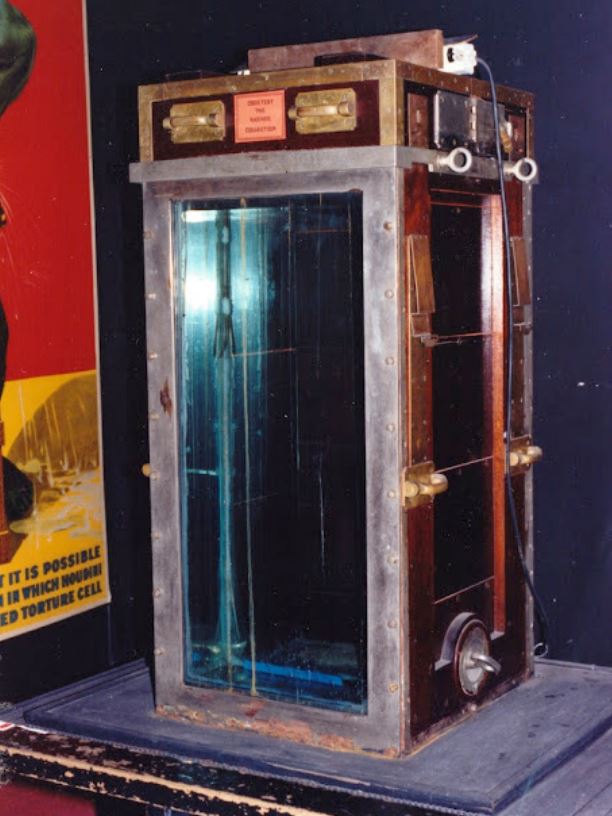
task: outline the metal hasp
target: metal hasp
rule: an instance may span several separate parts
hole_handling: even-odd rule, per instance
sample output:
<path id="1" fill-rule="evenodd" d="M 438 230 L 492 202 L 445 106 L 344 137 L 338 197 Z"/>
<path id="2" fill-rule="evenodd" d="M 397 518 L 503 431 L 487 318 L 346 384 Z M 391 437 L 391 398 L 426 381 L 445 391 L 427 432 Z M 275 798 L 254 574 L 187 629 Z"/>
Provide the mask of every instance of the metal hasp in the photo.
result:
<path id="1" fill-rule="evenodd" d="M 510 482 L 529 568 L 532 557 L 532 465 L 541 455 L 531 438 L 531 211 L 533 98 L 504 87 L 498 91 L 513 268 L 511 292 L 506 292 L 499 171 L 495 160 L 489 87 L 479 80 L 443 74 L 441 32 L 424 36 L 359 42 L 365 60 L 338 64 L 344 45 L 287 48 L 251 54 L 263 73 L 164 84 L 140 89 L 141 163 L 132 167 L 132 180 L 143 185 L 149 394 L 150 462 L 155 636 L 155 689 L 157 713 L 221 728 L 241 729 L 323 747 L 400 756 L 530 675 L 533 665 L 532 610 L 508 521 L 506 483 Z M 431 63 L 425 67 L 393 58 L 410 44 Z M 506 383 L 510 305 L 514 328 L 511 394 Z M 304 67 L 329 52 L 334 63 Z M 509 404 L 511 437 L 507 450 L 504 431 Z M 377 47 L 393 49 L 376 60 Z"/>

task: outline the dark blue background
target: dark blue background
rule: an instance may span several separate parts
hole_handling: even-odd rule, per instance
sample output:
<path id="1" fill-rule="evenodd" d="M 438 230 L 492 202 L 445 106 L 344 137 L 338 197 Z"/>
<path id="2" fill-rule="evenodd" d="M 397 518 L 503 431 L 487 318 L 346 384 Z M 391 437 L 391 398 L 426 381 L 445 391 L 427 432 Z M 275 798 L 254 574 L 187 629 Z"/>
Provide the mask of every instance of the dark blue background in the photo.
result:
<path id="1" fill-rule="evenodd" d="M 545 460 L 536 467 L 536 582 L 551 618 L 551 657 L 612 665 L 612 615 L 610 343 L 610 278 L 612 251 L 612 132 L 610 106 L 612 75 L 612 4 L 607 0 L 460 1 L 435 3 L 430 0 L 333 0 L 252 0 L 90 0 L 88 10 L 98 262 L 107 502 L 114 603 L 110 610 L 99 610 L 2 644 L 4 697 L 20 697 L 151 651 L 148 486 L 139 469 L 147 459 L 144 327 L 139 189 L 127 184 L 128 162 L 138 160 L 136 90 L 140 83 L 163 81 L 165 73 L 202 68 L 226 71 L 245 61 L 247 48 L 437 27 L 448 36 L 478 32 L 478 50 L 491 64 L 498 82 L 533 91 L 537 98 L 536 152 L 542 179 L 536 191 L 534 231 L 536 316 L 535 345 L 535 439 L 545 450 Z"/>

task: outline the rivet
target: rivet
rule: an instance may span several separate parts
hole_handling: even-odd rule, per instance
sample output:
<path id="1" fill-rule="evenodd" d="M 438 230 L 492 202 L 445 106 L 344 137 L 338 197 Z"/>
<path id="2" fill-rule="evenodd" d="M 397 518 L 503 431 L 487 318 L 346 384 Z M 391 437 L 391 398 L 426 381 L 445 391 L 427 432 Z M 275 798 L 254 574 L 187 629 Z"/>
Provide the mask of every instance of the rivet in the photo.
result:
<path id="1" fill-rule="evenodd" d="M 158 358 L 158 353 L 154 352 L 151 352 L 147 355 L 149 360 L 154 360 Z"/>
<path id="2" fill-rule="evenodd" d="M 160 656 L 164 654 L 165 652 L 165 650 L 161 647 L 156 647 L 153 652 L 155 656 Z"/>
<path id="3" fill-rule="evenodd" d="M 146 294 L 146 298 L 149 300 L 155 300 L 157 297 L 157 293 L 155 292 L 149 292 Z"/>
<path id="4" fill-rule="evenodd" d="M 390 490 L 387 492 L 387 496 L 392 499 L 396 498 L 397 494 L 395 490 Z"/>
<path id="5" fill-rule="evenodd" d="M 395 364 L 395 358 L 392 356 L 387 356 L 385 359 L 385 364 L 391 366 Z"/>
<path id="6" fill-rule="evenodd" d="M 393 299 L 395 294 L 393 290 L 391 289 L 386 289 L 384 295 L 385 293 L 385 298 L 389 299 Z"/>
<path id="7" fill-rule="evenodd" d="M 392 619 L 388 621 L 388 628 L 392 629 L 396 629 L 398 625 L 398 624 L 397 620 L 393 619 Z"/>
<path id="8" fill-rule="evenodd" d="M 162 594 L 162 590 L 160 588 L 156 588 L 153 593 L 153 597 L 157 599 L 158 598 L 160 598 Z"/>
<path id="9" fill-rule="evenodd" d="M 158 532 L 158 531 L 154 531 L 151 533 L 151 537 L 152 541 L 157 541 L 161 539 L 161 533 Z"/>
<path id="10" fill-rule="evenodd" d="M 396 566 L 399 562 L 399 557 L 396 555 L 392 555 L 388 557 L 388 563 L 392 566 Z"/>
<path id="11" fill-rule="evenodd" d="M 148 478 L 150 477 L 152 473 L 152 469 L 150 463 L 146 463 L 141 466 L 141 471 L 144 476 Z"/>
<path id="12" fill-rule="evenodd" d="M 385 231 L 391 231 L 393 228 L 393 222 L 389 221 L 385 221 L 383 225 Z"/>
<path id="13" fill-rule="evenodd" d="M 399 689 L 399 684 L 396 682 L 392 682 L 388 684 L 388 689 L 390 693 L 396 693 Z"/>
<path id="14" fill-rule="evenodd" d="M 159 420 L 160 416 L 158 412 L 153 411 L 149 413 L 149 419 L 153 421 L 155 421 Z"/>
<path id="15" fill-rule="evenodd" d="M 151 230 L 144 230 L 143 233 L 143 238 L 146 239 L 151 239 L 153 236 L 153 234 Z"/>
<path id="16" fill-rule="evenodd" d="M 393 423 L 387 423 L 386 428 L 387 431 L 390 432 L 394 432 L 395 430 L 395 424 Z"/>

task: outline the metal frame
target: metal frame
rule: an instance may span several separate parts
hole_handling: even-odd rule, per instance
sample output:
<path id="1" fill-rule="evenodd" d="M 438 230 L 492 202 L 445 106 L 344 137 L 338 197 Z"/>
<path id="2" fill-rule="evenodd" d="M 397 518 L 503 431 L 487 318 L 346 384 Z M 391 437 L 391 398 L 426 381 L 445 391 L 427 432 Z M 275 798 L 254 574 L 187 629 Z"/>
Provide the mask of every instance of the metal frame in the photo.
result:
<path id="1" fill-rule="evenodd" d="M 533 323 L 534 304 L 532 226 L 533 204 L 533 189 L 531 184 L 523 184 L 523 235 L 526 244 L 532 303 L 524 308 L 526 322 Z M 525 554 L 526 562 L 532 578 L 534 577 L 534 521 L 533 468 L 529 468 L 525 475 Z M 526 431 L 529 436 L 533 437 L 533 330 L 523 336 L 524 350 L 524 388 Z M 534 648 L 535 644 L 534 627 L 534 602 L 530 592 L 526 589 L 526 656 L 528 673 L 532 674 L 535 667 Z"/>
<path id="2" fill-rule="evenodd" d="M 407 440 L 403 350 L 405 323 L 403 311 L 405 270 L 403 226 L 404 170 L 414 164 L 426 164 L 431 171 L 456 175 L 439 161 L 448 155 L 442 151 L 392 146 L 267 152 L 132 164 L 130 179 L 143 184 L 150 438 L 155 641 L 156 705 L 165 714 L 189 717 L 205 724 L 247 729 L 331 747 L 399 754 L 410 746 L 407 726 L 410 721 L 408 647 L 406 519 L 402 510 L 400 482 Z M 231 198 L 349 191 L 357 189 L 363 192 L 364 244 L 363 250 L 366 457 L 368 694 L 366 714 L 355 714 L 274 701 L 239 693 L 189 686 L 184 684 L 183 621 L 178 439 L 171 204 L 182 198 Z M 465 177 L 498 178 L 494 159 L 475 158 Z M 526 237 L 529 241 L 530 189 L 525 184 Z M 529 353 L 526 355 L 527 413 L 531 412 Z M 531 530 L 531 486 L 527 481 L 527 520 Z M 532 641 L 530 606 L 527 610 L 528 643 Z M 531 537 L 527 547 L 531 559 Z"/>
<path id="3" fill-rule="evenodd" d="M 196 159 L 137 166 L 132 177 L 144 181 L 147 321 L 154 589 L 156 703 L 165 713 L 190 714 L 210 724 L 236 724 L 251 729 L 275 734 L 274 722 L 292 723 L 309 743 L 400 753 L 403 746 L 402 637 L 402 517 L 399 482 L 403 459 L 404 417 L 400 387 L 402 359 L 402 234 L 401 229 L 402 175 L 392 154 L 385 153 L 380 167 L 355 151 L 319 151 L 315 154 L 269 154 L 260 162 L 251 155 L 223 160 Z M 211 198 L 288 195 L 321 192 L 340 192 L 356 189 L 363 192 L 364 244 L 364 293 L 366 462 L 368 694 L 366 714 L 353 714 L 256 698 L 258 717 L 247 716 L 255 698 L 248 695 L 184 685 L 178 436 L 176 397 L 173 259 L 170 213 L 172 201 L 186 197 Z M 347 162 L 347 157 L 364 160 Z"/>

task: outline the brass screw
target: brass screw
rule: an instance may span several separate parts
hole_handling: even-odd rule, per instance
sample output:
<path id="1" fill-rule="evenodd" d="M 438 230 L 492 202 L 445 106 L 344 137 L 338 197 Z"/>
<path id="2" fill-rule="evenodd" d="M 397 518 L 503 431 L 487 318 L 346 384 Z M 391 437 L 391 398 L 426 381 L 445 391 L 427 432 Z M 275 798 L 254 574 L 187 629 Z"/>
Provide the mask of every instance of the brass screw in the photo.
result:
<path id="1" fill-rule="evenodd" d="M 396 682 L 392 682 L 388 684 L 388 689 L 390 693 L 396 693 L 399 689 L 399 684 Z"/>
<path id="2" fill-rule="evenodd" d="M 393 230 L 393 222 L 389 221 L 385 221 L 383 225 L 383 226 L 386 232 L 387 230 L 388 232 Z"/>

